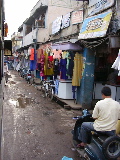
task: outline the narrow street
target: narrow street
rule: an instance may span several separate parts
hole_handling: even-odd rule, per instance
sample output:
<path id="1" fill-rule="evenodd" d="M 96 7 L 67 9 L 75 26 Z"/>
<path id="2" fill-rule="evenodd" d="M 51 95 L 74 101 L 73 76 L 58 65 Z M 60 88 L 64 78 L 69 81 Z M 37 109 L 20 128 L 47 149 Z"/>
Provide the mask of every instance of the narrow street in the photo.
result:
<path id="1" fill-rule="evenodd" d="M 73 116 L 80 115 L 80 111 L 74 110 L 67 110 L 63 108 L 55 102 L 47 99 L 43 97 L 41 91 L 38 91 L 33 85 L 29 85 L 25 80 L 19 76 L 17 71 L 9 71 L 10 76 L 8 84 L 5 87 L 4 93 L 3 116 L 2 151 L 2 160 L 61 160 L 65 156 L 71 158 L 74 160 L 80 160 L 79 156 L 72 146 L 72 136 L 71 131 L 73 127 L 75 122 L 72 118 Z"/>

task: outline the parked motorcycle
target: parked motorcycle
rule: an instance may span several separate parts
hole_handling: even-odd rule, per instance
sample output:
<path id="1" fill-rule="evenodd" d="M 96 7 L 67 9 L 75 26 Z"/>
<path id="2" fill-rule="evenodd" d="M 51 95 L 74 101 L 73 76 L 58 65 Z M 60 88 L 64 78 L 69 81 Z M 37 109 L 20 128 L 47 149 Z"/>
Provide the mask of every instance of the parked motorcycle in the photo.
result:
<path id="1" fill-rule="evenodd" d="M 31 70 L 29 68 L 27 71 L 26 78 L 25 76 L 26 81 L 30 84 L 30 81 L 32 77 L 31 74 Z"/>
<path id="2" fill-rule="evenodd" d="M 86 109 L 82 111 L 82 116 L 73 117 L 76 121 L 74 128 L 72 131 L 73 137 L 73 144 L 76 149 L 80 155 L 81 159 L 88 160 L 118 160 L 116 159 L 120 157 L 120 137 L 118 135 L 110 136 L 104 134 L 99 132 L 99 133 L 94 131 L 92 134 L 92 139 L 90 139 L 89 144 L 86 145 L 84 149 L 80 149 L 76 147 L 77 145 L 78 144 L 82 142 L 78 139 L 78 137 L 82 123 L 85 122 L 93 122 L 92 115 Z"/>

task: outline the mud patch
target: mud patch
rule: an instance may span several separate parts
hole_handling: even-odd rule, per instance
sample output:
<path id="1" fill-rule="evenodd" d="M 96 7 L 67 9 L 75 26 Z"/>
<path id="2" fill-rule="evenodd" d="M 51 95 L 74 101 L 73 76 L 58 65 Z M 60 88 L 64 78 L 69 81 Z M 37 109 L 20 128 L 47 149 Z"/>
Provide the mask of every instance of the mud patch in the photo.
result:
<path id="1" fill-rule="evenodd" d="M 9 81 L 10 84 L 15 84 L 17 83 L 13 81 Z"/>
<path id="2" fill-rule="evenodd" d="M 19 108 L 24 108 L 31 104 L 33 101 L 32 99 L 27 97 L 28 98 L 23 97 L 19 97 L 17 100 L 16 107 Z"/>
<path id="3" fill-rule="evenodd" d="M 20 97 L 25 97 L 25 93 L 24 95 L 22 94 L 16 94 Z"/>
<path id="4" fill-rule="evenodd" d="M 9 101 L 10 103 L 15 105 L 17 109 L 18 108 L 24 108 L 36 102 L 35 101 L 35 100 L 31 98 L 25 97 L 24 95 L 20 94 L 19 93 L 20 98 L 19 96 L 16 100 L 14 99 L 10 99 Z"/>

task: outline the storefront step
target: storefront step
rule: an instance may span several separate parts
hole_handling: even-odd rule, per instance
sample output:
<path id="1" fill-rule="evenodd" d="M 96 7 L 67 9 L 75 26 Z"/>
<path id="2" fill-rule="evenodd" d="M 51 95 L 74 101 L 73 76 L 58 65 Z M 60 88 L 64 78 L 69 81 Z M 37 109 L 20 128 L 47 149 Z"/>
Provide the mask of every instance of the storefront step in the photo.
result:
<path id="1" fill-rule="evenodd" d="M 60 104 L 61 105 L 66 109 L 76 109 L 77 110 L 82 109 L 82 106 L 80 104 L 76 104 L 73 99 L 62 99 L 58 97 L 58 96 L 54 94 L 53 96 L 53 100 L 55 100 L 55 102 Z M 41 85 L 35 85 L 35 88 L 40 91 L 43 91 L 43 89 Z"/>
<path id="2" fill-rule="evenodd" d="M 66 109 L 71 109 L 69 108 L 74 109 L 78 110 L 83 108 L 82 107 L 80 104 L 78 104 L 74 103 L 74 100 L 69 99 L 65 100 L 67 99 L 62 99 L 57 96 L 58 95 L 53 95 L 57 100 L 62 102 L 63 103 L 64 103 L 63 107 Z"/>

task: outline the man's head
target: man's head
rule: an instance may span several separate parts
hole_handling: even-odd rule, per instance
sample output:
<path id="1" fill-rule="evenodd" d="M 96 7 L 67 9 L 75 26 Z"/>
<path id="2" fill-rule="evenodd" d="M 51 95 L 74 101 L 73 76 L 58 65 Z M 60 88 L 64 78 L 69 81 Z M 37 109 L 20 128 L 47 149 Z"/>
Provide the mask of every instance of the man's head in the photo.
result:
<path id="1" fill-rule="evenodd" d="M 103 98 L 111 97 L 111 89 L 109 87 L 105 86 L 106 87 L 103 87 L 101 91 L 102 97 Z"/>

